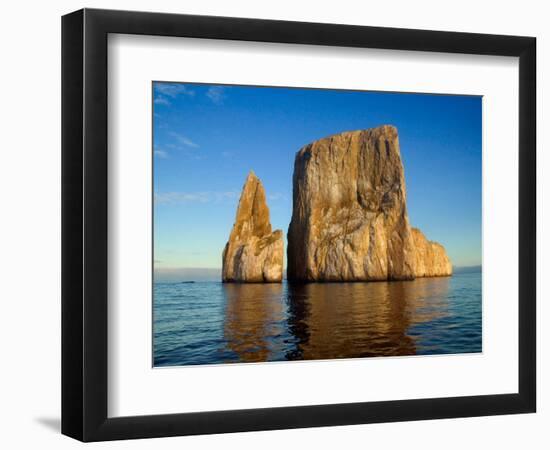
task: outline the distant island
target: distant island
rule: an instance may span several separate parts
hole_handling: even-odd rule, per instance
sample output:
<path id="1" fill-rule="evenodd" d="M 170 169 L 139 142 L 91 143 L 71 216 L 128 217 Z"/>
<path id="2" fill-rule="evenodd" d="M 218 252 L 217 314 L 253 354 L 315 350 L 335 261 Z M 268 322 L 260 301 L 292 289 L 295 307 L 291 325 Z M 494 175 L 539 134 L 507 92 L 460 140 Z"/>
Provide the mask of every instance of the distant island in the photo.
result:
<path id="1" fill-rule="evenodd" d="M 453 269 L 453 273 L 459 274 L 460 273 L 481 273 L 482 271 L 482 266 L 480 265 L 474 265 L 472 266 L 462 266 L 454 267 Z"/>
<path id="2" fill-rule="evenodd" d="M 301 148 L 295 156 L 293 180 L 293 212 L 287 236 L 288 280 L 298 282 L 326 282 L 398 280 L 412 280 L 418 277 L 452 276 L 452 265 L 443 246 L 427 239 L 419 229 L 411 227 L 407 213 L 405 177 L 400 152 L 397 128 L 385 125 L 376 128 L 342 133 L 318 140 Z M 251 170 L 247 178 L 240 198 L 235 221 L 228 241 L 222 255 L 222 282 L 283 282 L 283 242 L 281 230 L 272 231 L 265 193 L 262 183 Z"/>

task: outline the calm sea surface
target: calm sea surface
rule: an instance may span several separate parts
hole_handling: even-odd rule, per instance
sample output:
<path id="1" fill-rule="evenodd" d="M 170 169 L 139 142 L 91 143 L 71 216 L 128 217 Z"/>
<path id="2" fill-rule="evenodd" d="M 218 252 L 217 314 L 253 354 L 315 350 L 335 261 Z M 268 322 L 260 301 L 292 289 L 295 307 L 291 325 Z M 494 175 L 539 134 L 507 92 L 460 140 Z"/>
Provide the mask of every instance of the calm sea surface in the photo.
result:
<path id="1" fill-rule="evenodd" d="M 154 287 L 154 365 L 160 366 L 345 358 L 380 356 L 463 353 L 482 352 L 481 272 L 456 274 L 449 278 L 425 278 L 404 282 L 345 283 L 279 284 L 223 284 L 219 282 L 172 283 L 156 283 Z"/>

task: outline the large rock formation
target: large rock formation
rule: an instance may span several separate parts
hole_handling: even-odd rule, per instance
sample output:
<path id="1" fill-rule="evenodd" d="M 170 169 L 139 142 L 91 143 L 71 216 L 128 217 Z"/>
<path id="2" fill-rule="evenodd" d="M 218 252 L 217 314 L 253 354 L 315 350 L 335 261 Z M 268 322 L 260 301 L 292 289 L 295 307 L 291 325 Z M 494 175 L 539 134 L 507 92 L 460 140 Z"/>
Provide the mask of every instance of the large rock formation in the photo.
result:
<path id="1" fill-rule="evenodd" d="M 293 181 L 293 212 L 288 234 L 288 279 L 303 281 L 344 281 L 405 280 L 414 279 L 417 274 L 416 267 L 419 257 L 416 252 L 414 239 L 407 213 L 405 180 L 396 127 L 382 126 L 374 129 L 342 133 L 322 139 L 305 146 L 296 154 Z"/>
<path id="2" fill-rule="evenodd" d="M 415 253 L 416 257 L 415 266 L 415 277 L 422 277 L 448 276 L 452 275 L 452 265 L 443 246 L 436 242 L 428 241 L 422 232 L 416 228 L 412 228 L 413 237 L 415 246 Z"/>
<path id="3" fill-rule="evenodd" d="M 266 201 L 265 191 L 261 182 L 251 170 L 246 180 L 240 198 L 235 221 L 228 241 L 223 252 L 222 281 L 227 282 L 281 282 L 283 265 L 283 238 L 281 229 L 272 232 L 269 211 Z"/>

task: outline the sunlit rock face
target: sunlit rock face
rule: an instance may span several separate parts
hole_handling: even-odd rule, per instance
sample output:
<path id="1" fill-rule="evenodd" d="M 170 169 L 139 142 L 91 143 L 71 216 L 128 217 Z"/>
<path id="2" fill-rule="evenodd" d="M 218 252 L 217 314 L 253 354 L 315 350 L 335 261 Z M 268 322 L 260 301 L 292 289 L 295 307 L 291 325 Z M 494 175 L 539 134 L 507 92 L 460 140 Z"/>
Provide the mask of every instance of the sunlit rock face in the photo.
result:
<path id="1" fill-rule="evenodd" d="M 235 221 L 228 241 L 224 249 L 222 257 L 222 281 L 227 282 L 281 282 L 283 267 L 283 236 L 281 230 L 272 231 L 271 227 L 269 210 L 267 205 L 265 191 L 261 182 L 251 170 L 246 180 L 240 198 Z"/>
<path id="2" fill-rule="evenodd" d="M 343 133 L 324 138 L 307 145 L 298 151 L 295 158 L 293 181 L 293 212 L 288 234 L 288 279 L 294 281 L 346 281 L 409 280 L 419 276 L 416 267 L 417 261 L 426 259 L 417 255 L 414 238 L 407 214 L 405 178 L 400 152 L 397 128 L 386 125 L 377 128 Z M 423 274 L 430 274 L 431 270 L 422 270 Z"/>
<path id="3" fill-rule="evenodd" d="M 293 181 L 293 213 L 288 235 L 288 278 L 292 280 L 319 281 L 400 280 L 414 278 L 414 245 L 406 208 L 406 196 L 404 172 L 400 154 L 397 130 L 391 126 L 383 126 L 373 129 L 342 133 L 316 141 L 304 147 L 296 154 Z"/>
<path id="4" fill-rule="evenodd" d="M 425 277 L 448 276 L 452 275 L 452 264 L 443 246 L 436 242 L 428 241 L 422 232 L 418 229 L 412 228 L 413 237 L 415 245 L 415 277 Z"/>

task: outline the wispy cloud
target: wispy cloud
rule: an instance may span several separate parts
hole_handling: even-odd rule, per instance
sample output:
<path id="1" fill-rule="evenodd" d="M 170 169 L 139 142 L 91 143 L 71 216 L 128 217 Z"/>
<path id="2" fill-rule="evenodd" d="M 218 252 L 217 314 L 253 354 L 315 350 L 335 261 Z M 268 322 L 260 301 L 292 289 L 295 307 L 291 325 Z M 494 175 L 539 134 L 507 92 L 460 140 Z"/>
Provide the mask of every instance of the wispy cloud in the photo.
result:
<path id="1" fill-rule="evenodd" d="M 162 96 L 158 96 L 154 99 L 154 103 L 158 105 L 164 105 L 168 106 L 171 105 L 171 102 L 166 98 Z"/>
<path id="2" fill-rule="evenodd" d="M 154 198 L 156 204 L 171 204 L 194 203 L 199 203 L 220 202 L 233 200 L 238 198 L 239 193 L 236 191 L 205 191 L 203 192 L 173 192 L 155 193 Z"/>
<path id="3" fill-rule="evenodd" d="M 191 97 L 195 96 L 195 91 L 189 88 L 183 84 L 173 83 L 155 83 L 154 88 L 155 89 L 154 102 L 157 105 L 161 105 L 170 106 L 171 102 L 170 99 L 174 99 L 180 95 L 185 95 Z"/>
<path id="4" fill-rule="evenodd" d="M 217 201 L 226 200 L 230 200 L 237 199 L 239 196 L 239 191 L 225 191 L 223 192 L 217 192 L 213 193 Z"/>
<path id="5" fill-rule="evenodd" d="M 199 145 L 194 142 L 186 136 L 179 133 L 173 132 L 169 132 L 170 136 L 174 138 L 179 144 L 189 147 L 194 148 L 199 148 Z"/>
<path id="6" fill-rule="evenodd" d="M 213 103 L 218 105 L 222 104 L 224 99 L 225 99 L 225 90 L 223 87 L 219 86 L 212 86 L 207 90 L 206 95 Z"/>
<path id="7" fill-rule="evenodd" d="M 157 93 L 168 97 L 175 98 L 179 95 L 185 95 L 191 97 L 195 96 L 195 91 L 187 87 L 186 85 L 178 83 L 155 83 L 155 89 Z"/>
<path id="8" fill-rule="evenodd" d="M 156 204 L 164 204 L 187 203 L 194 202 L 205 203 L 209 201 L 209 196 L 207 192 L 167 192 L 165 193 L 155 193 L 154 199 Z"/>
<path id="9" fill-rule="evenodd" d="M 268 195 L 268 199 L 274 201 L 276 201 L 284 198 L 284 196 L 282 193 L 276 192 L 277 193 L 270 194 Z"/>
<path id="10" fill-rule="evenodd" d="M 168 153 L 164 150 L 157 148 L 155 148 L 154 151 L 154 155 L 162 159 L 167 159 L 168 157 Z"/>

